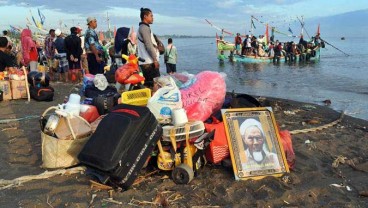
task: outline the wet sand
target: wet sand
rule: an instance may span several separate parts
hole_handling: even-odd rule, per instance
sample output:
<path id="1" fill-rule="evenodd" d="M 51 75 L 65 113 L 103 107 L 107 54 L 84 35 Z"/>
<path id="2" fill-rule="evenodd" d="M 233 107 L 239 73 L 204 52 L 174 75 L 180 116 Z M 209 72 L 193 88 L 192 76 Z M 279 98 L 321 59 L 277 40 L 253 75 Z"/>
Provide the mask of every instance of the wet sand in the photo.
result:
<path id="1" fill-rule="evenodd" d="M 269 177 L 259 180 L 235 181 L 232 169 L 217 165 L 208 164 L 201 170 L 199 175 L 188 185 L 176 185 L 170 178 L 170 171 L 161 171 L 145 178 L 142 182 L 123 192 L 113 192 L 113 199 L 122 203 L 121 205 L 103 201 L 109 197 L 108 191 L 91 189 L 88 177 L 83 174 L 77 174 L 58 176 L 46 179 L 30 181 L 9 189 L 0 190 L 0 207 L 133 207 L 137 206 L 150 207 L 166 206 L 171 207 L 368 207 L 368 198 L 363 196 L 363 191 L 368 192 L 368 121 L 345 116 L 340 123 L 326 129 L 293 135 L 293 145 L 296 156 L 296 162 L 295 169 L 288 174 L 290 180 L 283 180 L 279 178 Z M 22 176 L 39 174 L 46 171 L 40 167 L 42 163 L 40 130 L 37 118 L 30 118 L 14 122 L 0 123 L 0 179 L 12 179 Z M 261 98 L 262 103 L 273 108 L 276 120 L 282 130 L 286 129 L 291 131 L 316 127 L 333 122 L 339 118 L 341 113 L 333 110 L 329 107 L 272 98 Z M 56 92 L 53 102 L 41 102 L 21 100 L 7 101 L 0 102 L 0 120 L 30 116 L 40 116 L 46 108 L 63 102 L 65 96 L 78 91 L 71 84 L 53 83 Z M 339 155 L 347 158 L 336 167 L 331 165 Z M 141 170 L 141 176 L 152 172 L 153 168 L 149 168 Z M 340 184 L 341 187 L 331 186 L 331 184 Z M 93 194 L 97 195 L 90 205 Z"/>

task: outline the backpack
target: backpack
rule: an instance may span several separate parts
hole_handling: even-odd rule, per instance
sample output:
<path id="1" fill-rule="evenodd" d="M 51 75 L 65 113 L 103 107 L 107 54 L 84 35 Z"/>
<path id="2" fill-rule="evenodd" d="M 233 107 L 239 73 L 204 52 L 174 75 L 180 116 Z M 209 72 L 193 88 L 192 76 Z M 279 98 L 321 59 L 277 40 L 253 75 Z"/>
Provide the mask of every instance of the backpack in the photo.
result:
<path id="1" fill-rule="evenodd" d="M 112 65 L 111 63 L 110 70 L 105 72 L 105 74 L 104 74 L 109 84 L 110 83 L 114 83 L 116 82 L 115 78 L 115 74 L 118 68 L 117 63 L 113 63 Z"/>
<path id="2" fill-rule="evenodd" d="M 157 44 L 157 47 L 156 47 L 158 50 L 160 54 L 161 55 L 165 53 L 165 47 L 164 45 L 160 40 L 154 33 L 153 35 Z"/>

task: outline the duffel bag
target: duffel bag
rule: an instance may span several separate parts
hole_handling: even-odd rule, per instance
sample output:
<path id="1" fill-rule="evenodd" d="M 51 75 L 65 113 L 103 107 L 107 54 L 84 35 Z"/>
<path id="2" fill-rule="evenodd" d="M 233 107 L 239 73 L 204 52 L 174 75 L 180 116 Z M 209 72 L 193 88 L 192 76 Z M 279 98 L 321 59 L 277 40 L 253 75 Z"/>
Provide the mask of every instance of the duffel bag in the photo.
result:
<path id="1" fill-rule="evenodd" d="M 94 98 L 100 95 L 112 94 L 116 94 L 117 92 L 116 88 L 111 86 L 109 86 L 104 90 L 102 91 L 100 90 L 96 87 L 92 85 L 93 86 L 86 86 L 85 91 L 85 97 L 90 98 Z"/>
<path id="2" fill-rule="evenodd" d="M 33 72 L 28 73 L 27 78 L 30 85 L 30 86 L 43 87 L 48 87 L 49 85 L 50 79 L 49 75 L 45 74 L 45 76 L 43 73 L 35 71 L 31 71 Z"/>
<path id="3" fill-rule="evenodd" d="M 48 102 L 53 101 L 54 94 L 54 90 L 51 86 L 45 87 L 36 87 L 31 85 L 30 88 L 30 97 L 35 100 L 38 101 L 44 101 Z"/>

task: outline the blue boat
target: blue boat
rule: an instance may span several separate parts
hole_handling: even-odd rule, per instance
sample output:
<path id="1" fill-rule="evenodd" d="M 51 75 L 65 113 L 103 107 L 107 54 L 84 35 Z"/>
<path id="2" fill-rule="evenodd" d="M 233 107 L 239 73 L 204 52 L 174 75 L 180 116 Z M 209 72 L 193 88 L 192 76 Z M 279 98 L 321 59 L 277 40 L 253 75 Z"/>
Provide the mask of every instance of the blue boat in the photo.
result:
<path id="1" fill-rule="evenodd" d="M 274 57 L 258 57 L 252 56 L 238 55 L 234 54 L 232 60 L 233 62 L 252 63 L 272 63 L 274 59 L 272 58 Z M 306 58 L 300 60 L 300 55 L 296 55 L 296 58 L 294 62 L 304 61 L 305 62 L 318 62 L 320 59 L 320 49 L 319 47 L 316 49 L 314 49 L 315 53 L 314 52 L 314 56 L 310 56 L 307 61 Z M 285 62 L 286 60 L 284 56 L 282 56 L 279 58 L 279 62 Z"/>

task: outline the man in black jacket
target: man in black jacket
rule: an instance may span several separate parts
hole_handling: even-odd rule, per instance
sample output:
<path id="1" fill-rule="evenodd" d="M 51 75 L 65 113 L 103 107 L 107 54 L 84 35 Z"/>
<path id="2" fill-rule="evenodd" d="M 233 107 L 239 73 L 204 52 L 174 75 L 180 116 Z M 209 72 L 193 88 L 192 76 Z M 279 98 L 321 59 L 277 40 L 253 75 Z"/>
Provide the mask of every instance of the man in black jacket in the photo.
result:
<path id="1" fill-rule="evenodd" d="M 74 27 L 70 28 L 71 34 L 65 38 L 65 47 L 67 54 L 67 58 L 69 65 L 69 78 L 71 81 L 75 81 L 79 82 L 82 75 L 81 70 L 81 57 L 82 53 L 81 42 L 81 38 L 77 35 L 78 33 L 78 28 Z"/>

